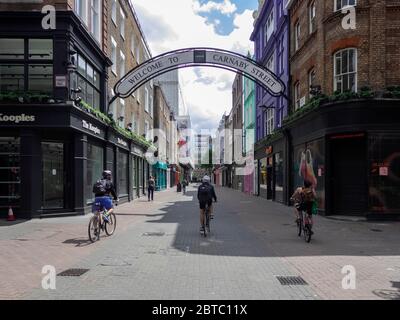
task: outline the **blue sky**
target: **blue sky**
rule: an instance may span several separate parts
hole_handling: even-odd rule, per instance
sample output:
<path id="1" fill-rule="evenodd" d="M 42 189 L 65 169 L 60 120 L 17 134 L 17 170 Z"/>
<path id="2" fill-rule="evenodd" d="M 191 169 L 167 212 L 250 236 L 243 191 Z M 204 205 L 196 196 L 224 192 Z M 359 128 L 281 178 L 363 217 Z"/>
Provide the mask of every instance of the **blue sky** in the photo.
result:
<path id="1" fill-rule="evenodd" d="M 234 28 L 233 23 L 234 15 L 238 13 L 239 14 L 243 13 L 247 9 L 254 10 L 258 10 L 258 0 L 231 0 L 232 3 L 236 5 L 237 11 L 233 14 L 229 15 L 223 14 L 219 11 L 213 10 L 209 12 L 205 12 L 199 13 L 199 15 L 206 18 L 209 23 L 214 25 L 216 33 L 222 35 L 227 35 L 231 33 Z M 204 5 L 211 0 L 199 0 L 200 4 Z M 214 2 L 219 3 L 223 3 L 223 0 L 213 0 Z M 217 25 L 215 22 L 217 19 L 221 23 Z"/>

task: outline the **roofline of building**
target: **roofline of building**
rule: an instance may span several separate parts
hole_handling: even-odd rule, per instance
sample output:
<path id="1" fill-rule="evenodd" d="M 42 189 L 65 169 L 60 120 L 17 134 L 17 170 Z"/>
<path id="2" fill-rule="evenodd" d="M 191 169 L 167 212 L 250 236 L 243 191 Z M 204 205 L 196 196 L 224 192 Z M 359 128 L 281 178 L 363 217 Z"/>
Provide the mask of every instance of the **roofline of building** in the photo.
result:
<path id="1" fill-rule="evenodd" d="M 137 25 L 142 38 L 143 42 L 145 45 L 146 49 L 148 52 L 149 58 L 153 57 L 149 46 L 142 28 L 135 10 L 134 8 L 131 0 L 126 1 L 128 2 L 131 12 Z"/>

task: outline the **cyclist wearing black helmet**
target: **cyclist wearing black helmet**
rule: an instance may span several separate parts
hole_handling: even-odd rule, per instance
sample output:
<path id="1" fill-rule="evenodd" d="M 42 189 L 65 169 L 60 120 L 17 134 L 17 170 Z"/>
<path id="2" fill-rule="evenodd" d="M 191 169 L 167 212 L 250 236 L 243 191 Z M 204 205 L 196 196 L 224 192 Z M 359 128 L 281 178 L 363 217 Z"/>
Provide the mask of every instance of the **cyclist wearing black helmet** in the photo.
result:
<path id="1" fill-rule="evenodd" d="M 112 201 L 111 196 L 118 202 L 118 198 L 112 179 L 112 173 L 109 169 L 102 172 L 102 178 L 95 183 L 93 187 L 93 193 L 95 193 L 95 205 L 99 205 L 107 210 L 107 216 L 113 211 L 113 205 Z"/>

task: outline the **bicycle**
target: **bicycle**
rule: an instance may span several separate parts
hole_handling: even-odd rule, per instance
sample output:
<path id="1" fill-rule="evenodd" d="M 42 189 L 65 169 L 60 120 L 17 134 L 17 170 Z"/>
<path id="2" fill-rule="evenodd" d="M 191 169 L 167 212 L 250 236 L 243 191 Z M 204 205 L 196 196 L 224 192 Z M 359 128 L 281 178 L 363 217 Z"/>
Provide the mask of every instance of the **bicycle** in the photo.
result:
<path id="1" fill-rule="evenodd" d="M 202 235 L 205 237 L 207 237 L 207 233 L 210 233 L 210 206 L 207 204 L 204 211 L 205 217 L 205 225 L 202 226 Z"/>
<path id="2" fill-rule="evenodd" d="M 298 233 L 299 238 L 303 232 L 304 240 L 308 243 L 310 243 L 313 232 L 312 231 L 312 222 L 311 217 L 312 216 L 302 210 L 300 212 L 299 218 L 297 221 Z M 306 218 L 304 220 L 304 216 L 305 214 Z"/>
<path id="3" fill-rule="evenodd" d="M 104 207 L 100 207 L 100 206 L 97 202 L 96 205 L 98 209 L 94 212 L 94 216 L 90 219 L 88 227 L 88 232 L 89 238 L 92 243 L 96 241 L 100 240 L 101 231 L 105 231 L 108 237 L 114 234 L 116 227 L 116 217 L 114 213 L 107 215 L 107 211 Z M 117 207 L 118 203 L 114 201 L 114 203 Z"/>

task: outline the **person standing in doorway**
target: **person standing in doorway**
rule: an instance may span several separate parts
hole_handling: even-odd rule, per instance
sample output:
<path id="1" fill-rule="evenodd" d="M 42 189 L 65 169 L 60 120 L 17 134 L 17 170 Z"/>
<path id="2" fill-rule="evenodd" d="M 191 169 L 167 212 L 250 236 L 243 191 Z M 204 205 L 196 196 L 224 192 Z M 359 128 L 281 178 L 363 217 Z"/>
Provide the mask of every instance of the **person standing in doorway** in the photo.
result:
<path id="1" fill-rule="evenodd" d="M 148 183 L 148 201 L 153 201 L 154 199 L 155 181 L 155 180 L 153 176 L 150 176 Z"/>

